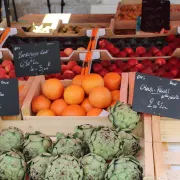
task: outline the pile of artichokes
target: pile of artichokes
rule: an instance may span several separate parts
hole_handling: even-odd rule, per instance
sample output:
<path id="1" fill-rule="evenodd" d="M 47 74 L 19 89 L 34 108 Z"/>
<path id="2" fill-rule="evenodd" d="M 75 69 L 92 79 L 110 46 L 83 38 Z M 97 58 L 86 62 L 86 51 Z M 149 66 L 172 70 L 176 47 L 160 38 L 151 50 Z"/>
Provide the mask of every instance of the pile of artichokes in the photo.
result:
<path id="1" fill-rule="evenodd" d="M 115 128 L 101 127 L 93 127 L 90 125 L 85 125 L 77 126 L 73 135 L 71 134 L 65 135 L 62 133 L 57 133 L 57 140 L 53 143 L 49 137 L 40 132 L 28 133 L 24 135 L 22 131 L 17 128 L 12 127 L 3 130 L 0 134 L 0 180 L 25 180 L 27 173 L 30 180 L 141 180 L 143 172 L 139 162 L 134 157 L 138 152 L 140 150 L 139 139 L 132 134 L 132 130 L 135 128 L 139 121 L 139 115 L 131 110 L 129 106 L 118 103 L 110 109 L 109 119 L 112 121 Z"/>

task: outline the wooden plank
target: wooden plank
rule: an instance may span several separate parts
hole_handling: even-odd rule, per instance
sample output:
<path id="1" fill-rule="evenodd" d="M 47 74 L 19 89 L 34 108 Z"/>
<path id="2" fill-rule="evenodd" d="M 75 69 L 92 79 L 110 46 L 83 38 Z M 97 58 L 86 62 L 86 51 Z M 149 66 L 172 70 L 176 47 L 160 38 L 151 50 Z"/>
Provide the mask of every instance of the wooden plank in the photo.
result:
<path id="1" fill-rule="evenodd" d="M 143 114 L 144 122 L 144 136 L 145 142 L 153 143 L 152 142 L 152 119 L 151 115 L 145 114 Z"/>
<path id="2" fill-rule="evenodd" d="M 180 178 L 180 170 L 170 170 L 167 172 L 167 176 L 168 180 L 179 180 Z"/>
<path id="3" fill-rule="evenodd" d="M 135 74 L 137 73 L 131 72 L 129 74 L 129 95 L 128 104 L 132 105 L 133 101 L 134 92 L 135 78 Z"/>
<path id="4" fill-rule="evenodd" d="M 166 180 L 167 178 L 167 173 L 166 175 L 168 168 L 169 170 L 169 166 L 164 164 L 164 157 L 162 143 L 156 142 L 153 143 L 154 158 L 155 174 L 156 178 L 159 179 L 164 178 Z"/>
<path id="5" fill-rule="evenodd" d="M 128 101 L 128 76 L 129 78 L 128 73 L 122 73 L 121 80 L 120 95 L 120 101 L 124 103 L 127 103 Z"/>
<path id="6" fill-rule="evenodd" d="M 180 165 L 180 152 L 171 152 L 165 151 L 164 154 L 164 160 L 165 164 L 178 165 Z"/>
<path id="7" fill-rule="evenodd" d="M 158 116 L 152 116 L 152 130 L 153 138 L 153 142 L 157 142 L 160 143 L 163 141 L 161 141 L 160 126 L 160 117 Z"/>

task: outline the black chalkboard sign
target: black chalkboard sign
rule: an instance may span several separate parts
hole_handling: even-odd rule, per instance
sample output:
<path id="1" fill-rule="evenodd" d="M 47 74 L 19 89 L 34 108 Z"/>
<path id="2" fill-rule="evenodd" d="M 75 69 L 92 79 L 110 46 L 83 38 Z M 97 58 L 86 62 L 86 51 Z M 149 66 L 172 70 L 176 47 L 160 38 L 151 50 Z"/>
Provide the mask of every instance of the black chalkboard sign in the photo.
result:
<path id="1" fill-rule="evenodd" d="M 162 28 L 169 30 L 170 28 L 170 1 L 168 0 L 143 0 L 142 3 L 142 13 L 141 26 L 141 30 L 147 32 L 160 32 Z"/>
<path id="2" fill-rule="evenodd" d="M 16 76 L 18 77 L 29 76 L 33 76 L 47 74 L 51 74 L 60 73 L 61 69 L 60 60 L 60 53 L 59 42 L 54 41 L 52 42 L 43 42 L 36 44 L 24 44 L 13 46 L 14 57 L 15 65 Z"/>
<path id="3" fill-rule="evenodd" d="M 17 79 L 0 79 L 0 116 L 10 116 L 19 115 L 19 100 L 18 87 L 18 83 Z"/>
<path id="4" fill-rule="evenodd" d="M 140 73 L 136 73 L 135 82 L 134 92 L 133 105 L 133 110 L 144 113 L 161 116 L 180 119 L 180 81 L 177 81 L 169 79 L 153 76 L 148 75 Z"/>

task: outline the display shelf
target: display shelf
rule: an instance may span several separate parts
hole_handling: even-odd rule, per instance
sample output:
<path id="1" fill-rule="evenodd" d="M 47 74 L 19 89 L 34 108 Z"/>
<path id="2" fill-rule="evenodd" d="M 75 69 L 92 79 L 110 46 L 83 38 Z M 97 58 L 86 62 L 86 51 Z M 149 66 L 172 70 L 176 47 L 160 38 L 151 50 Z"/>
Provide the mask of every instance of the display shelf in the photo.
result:
<path id="1" fill-rule="evenodd" d="M 23 88 L 19 93 L 19 100 L 20 110 L 21 112 L 21 108 L 24 100 L 34 80 L 34 77 L 31 77 L 27 80 L 29 81 L 17 81 L 19 82 L 19 86 L 23 85 L 24 86 Z M 22 120 L 22 115 L 20 111 L 20 114 L 17 116 L 4 116 L 0 117 L 2 120 Z"/>
<path id="2" fill-rule="evenodd" d="M 152 116 L 152 120 L 153 140 L 154 162 L 155 168 L 155 175 L 158 180 L 162 179 L 165 180 L 176 180 L 180 179 L 180 122 L 179 120 L 162 117 L 156 116 Z"/>

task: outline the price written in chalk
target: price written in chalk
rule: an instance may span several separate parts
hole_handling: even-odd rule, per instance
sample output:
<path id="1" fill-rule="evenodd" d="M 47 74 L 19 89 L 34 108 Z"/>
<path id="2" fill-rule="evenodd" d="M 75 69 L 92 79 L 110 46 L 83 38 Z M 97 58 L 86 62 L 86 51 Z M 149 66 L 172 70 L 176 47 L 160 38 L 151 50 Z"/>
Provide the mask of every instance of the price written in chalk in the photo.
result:
<path id="1" fill-rule="evenodd" d="M 178 109 L 180 101 L 180 82 L 168 79 L 143 74 L 139 73 L 136 73 L 136 78 L 135 83 L 133 105 L 133 109 L 138 112 L 148 113 L 149 114 L 160 115 L 173 118 L 180 118 L 180 113 Z"/>
<path id="2" fill-rule="evenodd" d="M 18 115 L 19 113 L 19 98 L 18 87 L 18 83 L 17 79 L 1 79 L 0 82 L 0 116 L 11 116 Z"/>
<path id="3" fill-rule="evenodd" d="M 15 62 L 16 74 L 18 77 L 27 76 L 33 76 L 46 74 L 50 74 L 59 73 L 60 71 L 60 62 L 59 43 L 57 42 L 53 42 L 49 43 L 45 43 L 31 44 L 26 45 L 14 46 L 14 52 L 15 58 L 14 56 Z"/>

